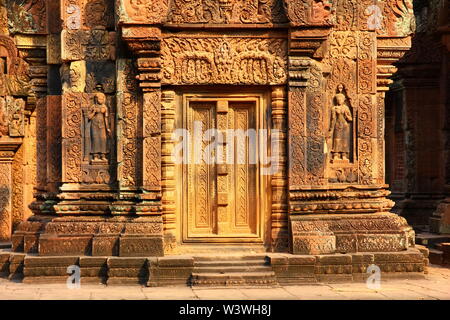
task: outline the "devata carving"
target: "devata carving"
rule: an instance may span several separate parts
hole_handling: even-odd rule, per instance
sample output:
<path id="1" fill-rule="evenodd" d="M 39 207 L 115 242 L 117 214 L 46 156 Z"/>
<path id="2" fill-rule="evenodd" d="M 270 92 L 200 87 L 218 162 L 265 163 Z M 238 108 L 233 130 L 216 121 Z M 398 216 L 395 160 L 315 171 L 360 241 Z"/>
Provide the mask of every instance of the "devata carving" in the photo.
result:
<path id="1" fill-rule="evenodd" d="M 286 60 L 286 41 L 281 39 L 268 39 L 260 38 L 256 39 L 234 38 L 165 38 L 162 44 L 163 78 L 162 82 L 167 84 L 283 84 L 287 81 Z"/>
<path id="2" fill-rule="evenodd" d="M 90 121 L 91 141 L 90 149 L 91 161 L 93 163 L 107 163 L 107 159 L 106 156 L 108 152 L 107 147 L 108 137 L 111 132 L 109 125 L 109 117 L 108 108 L 106 104 L 106 96 L 102 93 L 96 93 L 94 96 L 94 103 L 88 113 L 87 117 Z"/>
<path id="3" fill-rule="evenodd" d="M 337 159 L 347 161 L 349 161 L 352 137 L 352 126 L 353 118 L 352 113 L 347 103 L 347 98 L 344 92 L 344 87 L 341 83 L 338 88 L 338 92 L 334 98 L 335 102 L 331 111 L 331 122 L 329 136 L 332 142 L 331 146 L 332 162 Z"/>
<path id="4" fill-rule="evenodd" d="M 286 22 L 286 18 L 284 14 L 281 1 L 277 0 L 224 0 L 220 1 L 208 0 L 176 0 L 172 2 L 168 22 L 173 23 L 194 23 L 227 24 L 272 23 L 282 23 Z"/>

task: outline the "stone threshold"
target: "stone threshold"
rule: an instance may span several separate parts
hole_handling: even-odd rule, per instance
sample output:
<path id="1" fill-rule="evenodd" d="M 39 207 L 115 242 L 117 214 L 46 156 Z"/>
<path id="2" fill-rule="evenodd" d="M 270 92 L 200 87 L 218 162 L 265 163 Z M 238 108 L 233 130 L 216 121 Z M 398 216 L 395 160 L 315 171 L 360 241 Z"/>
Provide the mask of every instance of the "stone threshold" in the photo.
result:
<path id="1" fill-rule="evenodd" d="M 367 269 L 371 264 L 380 267 L 382 279 L 424 278 L 428 264 L 428 250 L 418 246 L 401 252 L 332 254 L 328 255 L 296 255 L 280 253 L 233 255 L 217 255 L 207 258 L 203 255 L 177 255 L 162 257 L 103 257 L 81 256 L 40 256 L 29 254 L 12 252 L 8 249 L 0 249 L 0 276 L 12 280 L 18 280 L 24 283 L 65 283 L 69 276 L 67 268 L 74 265 L 80 268 L 81 284 L 132 285 L 141 285 L 154 287 L 163 286 L 198 286 L 221 287 L 244 286 L 268 286 L 356 282 L 365 281 L 368 277 Z"/>

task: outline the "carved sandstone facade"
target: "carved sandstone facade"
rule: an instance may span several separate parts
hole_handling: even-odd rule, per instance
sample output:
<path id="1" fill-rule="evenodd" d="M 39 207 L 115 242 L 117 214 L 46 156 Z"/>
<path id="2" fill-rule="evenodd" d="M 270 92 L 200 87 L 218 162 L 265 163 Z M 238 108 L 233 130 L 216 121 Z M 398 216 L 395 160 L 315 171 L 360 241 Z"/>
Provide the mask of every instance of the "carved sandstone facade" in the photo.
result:
<path id="1" fill-rule="evenodd" d="M 287 265 L 310 264 L 330 269 L 333 274 L 363 273 L 371 261 L 384 266 L 385 271 L 423 272 L 426 260 L 414 245 L 414 232 L 405 219 L 389 212 L 393 206 L 385 180 L 385 149 L 384 144 L 385 96 L 398 62 L 410 48 L 415 25 L 412 1 L 300 0 L 200 0 L 196 1 L 134 0 L 40 0 L 36 1 L 7 1 L 10 20 L 20 15 L 27 17 L 8 29 L 19 38 L 46 39 L 45 45 L 36 48 L 33 42 L 23 50 L 39 51 L 48 61 L 23 53 L 24 63 L 29 59 L 29 70 L 35 70 L 30 93 L 5 93 L 5 115 L 14 118 L 8 136 L 20 135 L 37 145 L 35 199 L 23 198 L 35 214 L 17 227 L 12 237 L 14 255 L 24 264 L 30 278 L 36 277 L 39 263 L 55 266 L 72 257 L 82 257 L 74 264 L 83 264 L 88 257 L 99 271 L 105 263 L 110 278 L 125 268 L 135 277 L 144 263 L 153 277 L 151 285 L 179 281 L 184 277 L 171 269 L 177 264 L 189 275 L 193 267 L 191 259 L 167 260 L 158 257 L 205 252 L 240 252 L 285 253 L 270 258 L 274 271 L 280 279 L 289 277 Z M 36 136 L 27 137 L 26 109 L 35 110 Z M 269 144 L 260 135 L 242 140 L 225 132 L 267 132 Z M 8 74 L 16 77 L 11 85 L 25 90 L 19 62 Z M 219 147 L 199 160 L 193 150 L 206 150 L 212 141 Z M 10 187 L 14 166 L 5 161 L 5 184 Z M 179 134 L 180 130 L 206 138 L 200 143 Z M 11 210 L 10 190 L 4 192 L 5 211 Z M 19 56 L 12 41 L 5 55 Z M 25 254 L 38 253 L 44 260 L 31 260 Z M 135 257 L 121 266 L 117 257 Z M 250 162 L 253 154 L 259 154 L 264 161 Z M 38 83 L 48 75 L 48 90 Z M 9 268 L 18 273 L 12 258 L 8 257 Z M 100 261 L 91 257 L 111 257 Z M 179 163 L 176 155 L 187 161 Z M 22 97 L 28 97 L 29 108 Z M 232 162 L 224 161 L 231 154 Z"/>

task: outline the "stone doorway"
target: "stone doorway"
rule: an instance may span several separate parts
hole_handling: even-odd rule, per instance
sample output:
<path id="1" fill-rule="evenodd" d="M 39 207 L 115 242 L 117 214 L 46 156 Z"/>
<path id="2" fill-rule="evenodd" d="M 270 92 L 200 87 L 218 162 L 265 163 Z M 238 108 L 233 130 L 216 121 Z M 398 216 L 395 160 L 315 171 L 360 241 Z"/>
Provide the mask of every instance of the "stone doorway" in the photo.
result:
<path id="1" fill-rule="evenodd" d="M 181 104 L 182 115 L 178 117 L 178 128 L 184 128 L 181 152 L 175 154 L 182 157 L 182 163 L 178 166 L 180 171 L 178 177 L 182 183 L 177 183 L 179 196 L 181 224 L 182 243 L 214 244 L 212 243 L 237 244 L 263 243 L 265 219 L 267 215 L 267 196 L 260 195 L 267 183 L 262 171 L 268 151 L 262 152 L 267 146 L 264 134 L 268 134 L 264 99 L 262 95 L 226 95 L 197 94 L 183 96 Z"/>

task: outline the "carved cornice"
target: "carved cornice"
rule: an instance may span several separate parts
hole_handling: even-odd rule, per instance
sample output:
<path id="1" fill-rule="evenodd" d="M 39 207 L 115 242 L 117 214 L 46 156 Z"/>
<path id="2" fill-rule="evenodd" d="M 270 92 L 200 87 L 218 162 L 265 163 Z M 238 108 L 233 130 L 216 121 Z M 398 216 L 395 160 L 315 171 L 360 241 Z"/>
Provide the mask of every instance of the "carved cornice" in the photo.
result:
<path id="1" fill-rule="evenodd" d="M 331 31 L 331 27 L 310 27 L 299 29 L 295 28 L 291 30 L 290 34 L 289 53 L 290 56 L 304 56 L 318 58 L 323 58 L 323 53 L 326 49 L 327 40 Z"/>
<path id="2" fill-rule="evenodd" d="M 17 138 L 3 137 L 1 138 L 0 139 L 0 162 L 12 162 L 14 158 L 14 156 L 16 152 L 22 143 L 23 139 L 21 138 Z"/>
<path id="3" fill-rule="evenodd" d="M 160 28 L 151 26 L 146 27 L 142 26 L 124 25 L 122 27 L 122 38 L 125 42 L 131 51 L 137 58 L 137 64 L 138 74 L 137 78 L 140 82 L 140 87 L 145 90 L 160 87 L 161 77 L 161 61 L 160 57 L 161 53 L 161 44 L 162 36 Z"/>

